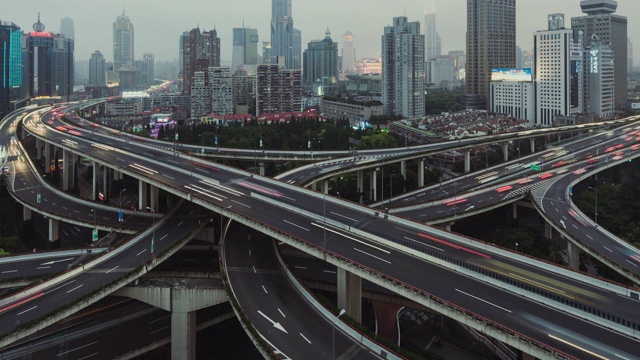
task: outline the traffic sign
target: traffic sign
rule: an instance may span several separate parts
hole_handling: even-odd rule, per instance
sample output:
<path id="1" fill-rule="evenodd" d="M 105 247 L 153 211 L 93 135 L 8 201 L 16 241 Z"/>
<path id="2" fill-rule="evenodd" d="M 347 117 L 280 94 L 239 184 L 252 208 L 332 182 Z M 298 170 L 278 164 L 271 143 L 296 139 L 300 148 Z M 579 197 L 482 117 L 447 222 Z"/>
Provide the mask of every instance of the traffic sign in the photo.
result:
<path id="1" fill-rule="evenodd" d="M 37 203 L 40 204 L 41 202 L 41 195 L 39 192 L 37 195 Z"/>
<path id="2" fill-rule="evenodd" d="M 539 165 L 535 164 L 530 164 L 530 169 L 536 171 L 540 171 L 541 169 Z"/>
<path id="3" fill-rule="evenodd" d="M 118 212 L 118 220 L 121 222 L 125 221 L 123 219 L 124 215 L 123 217 L 123 212 L 124 211 L 120 210 Z"/>
<path id="4" fill-rule="evenodd" d="M 92 232 L 92 241 L 95 242 L 98 240 L 98 229 L 93 229 Z"/>
<path id="5" fill-rule="evenodd" d="M 569 193 L 572 197 L 573 195 L 573 188 L 571 185 L 569 188 Z"/>

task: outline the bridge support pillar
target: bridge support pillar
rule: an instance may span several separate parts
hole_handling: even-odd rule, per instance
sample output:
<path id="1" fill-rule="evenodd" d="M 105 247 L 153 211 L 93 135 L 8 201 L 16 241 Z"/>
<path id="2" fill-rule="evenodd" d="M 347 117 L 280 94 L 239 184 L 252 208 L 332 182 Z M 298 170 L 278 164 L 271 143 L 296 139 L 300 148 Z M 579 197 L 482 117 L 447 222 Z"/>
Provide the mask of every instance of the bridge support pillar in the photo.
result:
<path id="1" fill-rule="evenodd" d="M 406 160 L 402 160 L 404 161 L 401 161 L 401 173 L 403 177 L 404 180 L 406 180 Z M 403 191 L 406 191 L 406 181 L 404 181 L 403 184 L 405 184 L 404 187 Z"/>
<path id="2" fill-rule="evenodd" d="M 317 182 L 313 182 L 311 185 L 311 189 L 314 191 L 317 191 Z"/>
<path id="3" fill-rule="evenodd" d="M 147 204 L 147 183 L 141 180 L 138 180 L 139 185 L 139 189 L 138 200 L 139 201 L 138 208 L 140 210 L 146 210 Z"/>
<path id="4" fill-rule="evenodd" d="M 265 176 L 265 166 L 264 162 L 260 162 L 259 165 L 260 172 L 258 173 L 262 176 Z"/>
<path id="5" fill-rule="evenodd" d="M 27 206 L 23 206 L 23 219 L 24 221 L 31 220 L 32 216 L 31 208 L 30 210 Z"/>
<path id="6" fill-rule="evenodd" d="M 370 175 L 370 200 L 375 201 L 373 202 L 377 201 L 377 170 L 371 170 Z"/>
<path id="7" fill-rule="evenodd" d="M 534 138 L 530 138 L 529 140 L 530 144 L 530 149 L 532 154 L 535 153 L 535 140 Z"/>
<path id="8" fill-rule="evenodd" d="M 183 312 L 178 312 L 174 310 L 171 314 L 171 359 L 178 359 L 195 360 L 196 350 L 196 315 L 195 311 Z"/>
<path id="9" fill-rule="evenodd" d="M 109 197 L 108 195 L 109 183 L 109 176 L 110 168 L 103 166 L 103 174 L 102 172 L 103 178 L 103 182 L 102 191 L 103 197 L 105 202 L 107 202 Z"/>
<path id="10" fill-rule="evenodd" d="M 568 252 L 568 266 L 573 270 L 579 270 L 579 258 L 580 250 L 575 244 L 570 241 L 568 241 L 567 254 Z"/>
<path id="11" fill-rule="evenodd" d="M 338 267 L 337 270 L 337 304 L 339 309 L 345 309 L 347 314 L 356 321 L 361 322 L 361 316 L 362 312 L 361 305 L 362 290 L 361 285 L 362 279 L 354 274 Z"/>
<path id="12" fill-rule="evenodd" d="M 49 241 L 51 242 L 58 241 L 59 239 L 59 232 L 58 230 L 59 222 L 58 220 L 49 218 L 49 225 L 48 223 L 49 231 Z"/>
<path id="13" fill-rule="evenodd" d="M 150 198 L 150 207 L 154 212 L 158 212 L 158 187 L 154 186 L 155 185 L 151 185 L 149 186 Z"/>
<path id="14" fill-rule="evenodd" d="M 545 238 L 551 240 L 553 237 L 553 229 L 551 225 L 547 222 L 545 224 Z"/>
<path id="15" fill-rule="evenodd" d="M 465 173 L 469 173 L 470 171 L 470 149 L 468 149 L 464 151 L 464 171 Z"/>
<path id="16" fill-rule="evenodd" d="M 361 205 L 363 202 L 364 188 L 363 190 L 364 179 L 363 170 L 358 170 L 357 173 L 357 185 L 358 201 Z"/>
<path id="17" fill-rule="evenodd" d="M 328 194 L 329 188 L 329 180 L 327 179 L 323 180 L 322 179 L 321 188 L 321 192 L 324 194 Z"/>
<path id="18" fill-rule="evenodd" d="M 70 169 L 71 178 L 70 185 L 72 189 L 76 189 L 76 188 L 78 184 L 76 183 L 77 173 L 78 170 L 77 167 L 79 161 L 79 157 L 76 153 L 72 153 L 71 160 L 71 171 Z"/>
<path id="19" fill-rule="evenodd" d="M 452 222 L 447 222 L 440 225 L 446 230 L 449 231 L 451 231 L 453 225 L 455 225 L 455 221 L 450 221 Z"/>
<path id="20" fill-rule="evenodd" d="M 500 145 L 502 145 L 503 157 L 503 161 L 506 162 L 509 160 L 508 143 L 509 142 L 505 142 Z"/>
<path id="21" fill-rule="evenodd" d="M 96 199 L 97 188 L 98 168 L 100 165 L 94 161 L 91 161 L 92 171 L 92 191 L 90 199 L 95 201 Z"/>
<path id="22" fill-rule="evenodd" d="M 70 159 L 70 155 L 69 151 L 65 150 L 62 150 L 63 154 L 63 167 L 62 171 L 63 185 L 63 190 L 65 191 L 69 190 L 69 185 L 70 173 L 69 169 Z"/>
<path id="23" fill-rule="evenodd" d="M 36 160 L 41 160 L 42 156 L 42 142 L 40 139 L 36 138 Z"/>
<path id="24" fill-rule="evenodd" d="M 518 204 L 514 203 L 512 205 L 512 213 L 513 219 L 517 219 L 517 205 Z"/>
<path id="25" fill-rule="evenodd" d="M 49 142 L 45 142 L 44 151 L 44 169 L 46 174 L 50 174 L 51 172 L 51 168 L 50 170 L 51 164 L 51 145 Z"/>
<path id="26" fill-rule="evenodd" d="M 424 179 L 425 161 L 422 159 L 418 161 L 418 173 L 417 171 L 418 179 L 418 187 L 420 188 L 424 187 Z"/>

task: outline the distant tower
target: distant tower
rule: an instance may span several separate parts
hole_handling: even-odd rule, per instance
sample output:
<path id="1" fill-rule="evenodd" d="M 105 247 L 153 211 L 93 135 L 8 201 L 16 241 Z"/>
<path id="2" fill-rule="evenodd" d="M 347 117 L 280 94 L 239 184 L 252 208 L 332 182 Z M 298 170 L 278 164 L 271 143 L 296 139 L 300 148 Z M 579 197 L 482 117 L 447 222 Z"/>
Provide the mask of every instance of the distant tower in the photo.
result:
<path id="1" fill-rule="evenodd" d="M 118 71 L 122 68 L 132 67 L 134 59 L 134 27 L 129 18 L 123 11 L 122 15 L 119 15 L 113 25 L 113 40 L 114 62 L 114 71 Z"/>
<path id="2" fill-rule="evenodd" d="M 628 72 L 630 73 L 634 71 L 634 66 L 633 47 L 633 43 L 632 43 L 630 38 L 628 38 L 627 45 L 628 68 Z"/>
<path id="3" fill-rule="evenodd" d="M 236 72 L 239 66 L 244 65 L 257 65 L 258 57 L 258 41 L 259 41 L 257 29 L 247 28 L 243 26 L 242 28 L 233 28 L 233 48 L 231 72 L 232 74 Z"/>
<path id="4" fill-rule="evenodd" d="M 354 35 L 348 30 L 343 36 L 344 39 L 342 51 L 342 72 L 345 74 L 351 74 L 355 73 L 355 57 L 356 57 L 354 44 L 353 41 Z"/>
<path id="5" fill-rule="evenodd" d="M 272 62 L 272 53 L 271 42 L 269 41 L 263 41 L 262 44 L 262 63 L 265 64 L 271 64 Z"/>
<path id="6" fill-rule="evenodd" d="M 435 59 L 437 56 L 441 55 L 441 39 L 437 31 L 436 23 L 435 0 L 433 0 L 431 9 L 425 12 L 425 60 Z"/>
<path id="7" fill-rule="evenodd" d="M 188 36 L 183 36 L 183 91 L 190 94 L 192 81 L 196 72 L 202 72 L 201 77 L 206 84 L 206 73 L 209 67 L 220 67 L 220 39 L 217 35 L 217 31 L 215 30 L 201 32 L 199 28 L 195 28 L 190 31 Z"/>
<path id="8" fill-rule="evenodd" d="M 627 73 L 628 69 L 627 64 L 628 59 L 627 48 L 627 17 L 614 14 L 617 8 L 617 1 L 613 0 L 582 0 L 580 3 L 582 10 L 587 15 L 571 18 L 571 28 L 583 31 L 584 39 L 590 39 L 594 33 L 602 43 L 610 43 L 614 54 L 615 67 L 614 71 L 615 85 L 615 100 L 616 106 L 621 107 L 626 106 L 627 98 Z"/>
<path id="9" fill-rule="evenodd" d="M 488 103 L 486 98 L 489 94 L 489 86 L 492 68 L 514 68 L 516 63 L 516 31 L 515 27 L 516 21 L 516 0 L 467 0 L 466 65 L 465 95 L 462 100 L 468 108 L 485 108 Z"/>
<path id="10" fill-rule="evenodd" d="M 285 57 L 285 67 L 291 69 L 300 68 L 301 60 L 301 38 L 299 30 L 294 29 L 292 13 L 292 0 L 272 0 L 271 39 L 271 64 L 277 63 L 277 58 L 281 56 Z M 297 31 L 297 39 L 293 39 L 296 35 Z"/>
<path id="11" fill-rule="evenodd" d="M 100 51 L 96 50 L 91 56 L 89 63 L 89 81 L 88 85 L 92 85 L 105 86 L 107 82 L 106 81 L 106 64 L 104 56 L 102 55 Z"/>
<path id="12" fill-rule="evenodd" d="M 392 26 L 385 27 L 382 39 L 382 100 L 386 114 L 399 115 L 407 118 L 420 117 L 424 116 L 424 86 L 425 82 L 424 73 L 425 66 L 424 53 L 425 36 L 420 34 L 420 22 L 408 22 L 407 17 L 394 17 Z"/>
<path id="13" fill-rule="evenodd" d="M 65 17 L 61 19 L 61 21 L 60 34 L 64 35 L 67 38 L 71 39 L 75 39 L 74 23 L 72 18 L 66 17 Z"/>
<path id="14" fill-rule="evenodd" d="M 0 67 L 0 119 L 4 118 L 11 110 L 11 101 L 15 100 L 20 97 L 22 82 L 21 39 L 21 29 L 14 23 L 0 21 L 0 61 L 4 66 Z"/>
<path id="15" fill-rule="evenodd" d="M 316 82 L 320 82 L 324 88 L 332 89 L 337 82 L 338 78 L 338 54 L 337 43 L 332 40 L 329 29 L 326 29 L 324 40 L 313 40 L 309 42 L 307 50 L 305 50 L 304 76 L 303 80 L 307 89 L 312 88 Z"/>

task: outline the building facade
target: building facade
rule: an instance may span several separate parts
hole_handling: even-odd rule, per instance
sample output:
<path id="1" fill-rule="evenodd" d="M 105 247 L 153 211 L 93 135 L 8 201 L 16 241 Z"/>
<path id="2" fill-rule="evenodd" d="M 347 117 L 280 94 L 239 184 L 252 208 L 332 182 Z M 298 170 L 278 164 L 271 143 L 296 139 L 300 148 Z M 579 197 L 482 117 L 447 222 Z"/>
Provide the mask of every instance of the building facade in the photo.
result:
<path id="1" fill-rule="evenodd" d="M 441 86 L 443 82 L 450 82 L 457 79 L 455 61 L 448 56 L 438 56 L 438 57 L 427 60 L 426 65 L 426 75 L 427 83 L 432 84 L 432 86 L 437 88 Z"/>
<path id="2" fill-rule="evenodd" d="M 301 111 L 302 85 L 302 75 L 300 70 L 296 69 L 286 69 L 283 62 L 279 64 L 258 65 L 257 69 L 256 110 L 256 115 L 267 113 L 292 112 Z"/>
<path id="3" fill-rule="evenodd" d="M 528 81 L 524 80 L 520 81 L 516 80 L 506 80 L 492 81 L 490 84 L 491 89 L 490 94 L 489 111 L 493 113 L 504 114 L 508 114 L 514 118 L 528 120 L 532 125 L 535 121 L 535 87 L 531 77 Z"/>
<path id="4" fill-rule="evenodd" d="M 300 69 L 301 43 L 300 31 L 297 31 L 297 42 L 294 38 L 295 34 L 294 23 L 292 15 L 292 0 L 272 0 L 272 11 L 271 30 L 271 64 L 277 64 L 277 57 L 285 57 L 285 67 L 289 69 Z M 296 53 L 296 44 L 298 44 L 297 49 Z"/>
<path id="5" fill-rule="evenodd" d="M 257 29 L 242 27 L 244 28 L 233 28 L 233 48 L 232 59 L 231 74 L 235 73 L 241 65 L 258 65 L 258 45 L 259 39 Z"/>
<path id="6" fill-rule="evenodd" d="M 7 114 L 13 110 L 12 102 L 21 97 L 22 75 L 22 60 L 21 29 L 15 23 L 0 21 L 0 60 L 4 66 L 0 70 L 0 79 L 1 83 L 0 90 L 0 119 L 4 118 Z"/>
<path id="7" fill-rule="evenodd" d="M 343 36 L 344 39 L 342 51 L 342 65 L 341 69 L 343 74 L 348 75 L 356 73 L 355 63 L 356 59 L 356 52 L 354 42 L 353 43 L 354 35 L 348 30 Z"/>
<path id="8" fill-rule="evenodd" d="M 613 0 L 584 0 L 580 3 L 582 11 L 587 15 L 579 17 L 575 17 L 571 19 L 572 28 L 583 32 L 585 39 L 589 39 L 595 34 L 605 44 L 610 43 L 614 54 L 614 60 L 616 64 L 614 72 L 615 86 L 616 106 L 621 107 L 626 106 L 627 98 L 627 86 L 628 68 L 627 63 L 628 59 L 627 48 L 627 17 L 614 14 L 617 8 L 617 1 Z"/>
<path id="9" fill-rule="evenodd" d="M 463 98 L 464 105 L 469 108 L 485 108 L 488 103 L 489 86 L 492 68 L 514 68 L 516 64 L 515 54 L 516 50 L 516 0 L 467 0 L 466 64 L 465 69 L 465 94 Z"/>
<path id="10" fill-rule="evenodd" d="M 599 39 L 597 35 L 593 34 L 589 40 L 585 41 L 584 52 L 583 66 L 584 74 L 584 109 L 587 114 L 593 114 L 600 119 L 612 118 L 615 114 L 615 77 L 614 54 L 610 44 L 605 44 Z"/>
<path id="11" fill-rule="evenodd" d="M 122 68 L 132 67 L 134 63 L 134 26 L 128 17 L 123 11 L 122 15 L 119 15 L 113 25 L 113 47 L 114 71 L 118 72 Z"/>
<path id="12" fill-rule="evenodd" d="M 315 83 L 322 87 L 322 93 L 331 92 L 331 89 L 338 83 L 338 48 L 337 43 L 332 40 L 329 29 L 327 29 L 323 40 L 313 40 L 308 43 L 308 47 L 305 51 L 303 56 L 304 62 L 303 82 L 305 89 L 311 89 Z"/>
<path id="13" fill-rule="evenodd" d="M 107 82 L 106 75 L 106 62 L 104 57 L 100 51 L 96 50 L 91 56 L 89 63 L 89 78 L 88 85 L 96 86 L 106 86 Z"/>
<path id="14" fill-rule="evenodd" d="M 548 30 L 535 32 L 534 39 L 536 99 L 536 109 L 535 124 L 545 126 L 551 126 L 555 115 L 569 116 L 584 112 L 583 110 L 582 32 L 575 29 L 565 29 L 564 24 L 564 14 L 551 14 L 549 18 Z"/>
<path id="15" fill-rule="evenodd" d="M 250 114 L 255 115 L 256 111 L 255 107 L 256 101 L 256 75 L 246 75 L 238 72 L 233 75 L 232 84 L 233 88 L 232 93 L 233 110 L 235 114 Z"/>
<path id="16" fill-rule="evenodd" d="M 379 116 L 384 114 L 384 109 L 382 103 L 374 101 L 368 103 L 362 102 L 352 102 L 334 101 L 322 99 L 320 103 L 321 112 L 325 117 L 335 119 L 348 119 L 351 126 L 359 126 L 363 122 L 370 121 L 372 116 Z"/>
<path id="17" fill-rule="evenodd" d="M 208 80 L 211 93 L 210 97 L 211 99 L 211 112 L 216 114 L 223 115 L 233 114 L 232 89 L 232 82 L 231 71 L 229 67 L 210 67 L 208 70 Z"/>
<path id="18" fill-rule="evenodd" d="M 209 67 L 220 67 L 220 40 L 215 29 L 211 31 L 205 31 L 201 32 L 199 28 L 195 28 L 190 31 L 188 36 L 183 36 L 183 88 L 185 93 L 190 93 L 192 87 L 192 83 L 195 72 L 206 72 Z"/>
<path id="19" fill-rule="evenodd" d="M 392 26 L 385 27 L 382 39 L 382 100 L 386 114 L 397 115 L 405 117 L 424 117 L 424 88 L 425 82 L 424 67 L 424 35 L 420 34 L 420 22 L 408 22 L 407 17 L 394 17 Z"/>
<path id="20" fill-rule="evenodd" d="M 73 20 L 69 17 L 65 17 L 61 19 L 60 35 L 61 34 L 63 35 L 67 38 L 76 40 L 75 39 L 75 35 L 74 24 Z"/>
<path id="21" fill-rule="evenodd" d="M 425 12 L 425 60 L 435 59 L 437 56 L 441 55 L 441 46 L 442 48 L 441 39 L 436 28 L 436 19 L 435 4 L 432 3 L 432 8 Z"/>

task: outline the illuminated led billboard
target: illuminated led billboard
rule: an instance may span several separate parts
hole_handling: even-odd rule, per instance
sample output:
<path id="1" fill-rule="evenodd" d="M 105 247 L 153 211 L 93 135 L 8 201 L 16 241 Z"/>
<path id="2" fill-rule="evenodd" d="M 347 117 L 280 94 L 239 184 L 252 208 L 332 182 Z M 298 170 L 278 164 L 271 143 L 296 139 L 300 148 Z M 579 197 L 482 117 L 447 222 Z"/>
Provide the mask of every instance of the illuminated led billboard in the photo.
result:
<path id="1" fill-rule="evenodd" d="M 532 73 L 531 68 L 493 68 L 492 71 L 491 81 L 505 81 L 524 82 L 528 82 L 532 81 Z"/>

